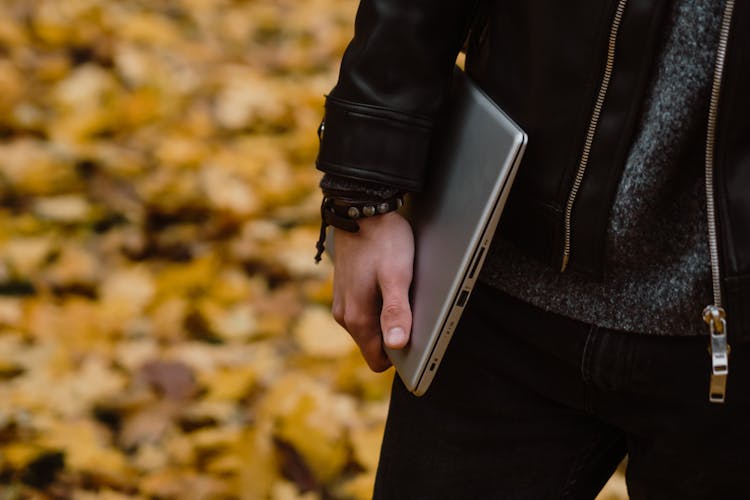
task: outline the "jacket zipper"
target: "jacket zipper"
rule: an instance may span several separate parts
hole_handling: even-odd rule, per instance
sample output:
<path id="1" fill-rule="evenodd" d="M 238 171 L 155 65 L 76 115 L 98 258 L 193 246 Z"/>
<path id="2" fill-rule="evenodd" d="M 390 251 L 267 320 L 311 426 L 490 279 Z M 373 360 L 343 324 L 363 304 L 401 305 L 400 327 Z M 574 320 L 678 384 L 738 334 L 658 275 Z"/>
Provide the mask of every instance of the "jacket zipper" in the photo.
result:
<path id="1" fill-rule="evenodd" d="M 708 305 L 703 311 L 703 319 L 708 324 L 711 338 L 709 348 L 712 360 L 709 395 L 709 401 L 715 403 L 725 402 L 730 348 L 727 339 L 726 312 L 722 305 L 722 298 L 717 229 L 717 216 L 715 206 L 714 166 L 715 150 L 716 126 L 722 79 L 729 35 L 735 0 L 727 0 L 723 12 L 719 44 L 716 56 L 709 109 L 705 161 L 705 181 L 710 262 L 713 292 L 713 304 Z M 606 61 L 603 75 L 588 128 L 576 175 L 568 197 L 564 213 L 564 243 L 561 267 L 560 271 L 564 272 L 568 265 L 571 251 L 573 207 L 587 168 L 593 141 L 610 82 L 614 66 L 617 37 L 627 0 L 619 0 L 610 29 Z"/>
<path id="2" fill-rule="evenodd" d="M 711 354 L 712 362 L 710 381 L 709 401 L 715 403 L 725 402 L 730 347 L 727 340 L 726 313 L 722 305 L 722 297 L 717 228 L 717 216 L 715 206 L 714 164 L 717 117 L 725 59 L 734 5 L 734 0 L 727 0 L 723 13 L 719 44 L 717 49 L 709 108 L 705 157 L 705 180 L 708 234 L 713 292 L 713 304 L 708 305 L 703 312 L 704 321 L 708 324 L 711 337 L 709 349 Z"/>
<path id="3" fill-rule="evenodd" d="M 573 207 L 587 167 L 593 141 L 610 82 L 613 71 L 617 37 L 623 14 L 628 0 L 619 0 L 611 26 L 609 36 L 607 54 L 603 75 L 588 128 L 581 156 L 573 185 L 569 193 L 564 214 L 564 243 L 561 272 L 566 270 L 571 252 L 572 214 Z"/>

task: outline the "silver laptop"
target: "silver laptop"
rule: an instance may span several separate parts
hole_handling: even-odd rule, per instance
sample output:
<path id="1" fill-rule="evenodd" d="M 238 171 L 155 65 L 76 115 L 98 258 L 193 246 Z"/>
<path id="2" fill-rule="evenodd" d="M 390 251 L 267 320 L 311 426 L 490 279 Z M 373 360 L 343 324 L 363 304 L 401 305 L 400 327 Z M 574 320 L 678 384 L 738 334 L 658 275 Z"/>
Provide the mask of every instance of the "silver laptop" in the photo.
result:
<path id="1" fill-rule="evenodd" d="M 432 381 L 460 318 L 483 263 L 527 143 L 527 135 L 487 96 L 461 71 L 456 69 L 442 129 L 437 130 L 425 190 L 409 197 L 406 215 L 411 221 L 415 234 L 415 264 L 412 291 L 413 325 L 409 344 L 403 350 L 385 349 L 407 388 L 416 395 L 423 395 Z"/>

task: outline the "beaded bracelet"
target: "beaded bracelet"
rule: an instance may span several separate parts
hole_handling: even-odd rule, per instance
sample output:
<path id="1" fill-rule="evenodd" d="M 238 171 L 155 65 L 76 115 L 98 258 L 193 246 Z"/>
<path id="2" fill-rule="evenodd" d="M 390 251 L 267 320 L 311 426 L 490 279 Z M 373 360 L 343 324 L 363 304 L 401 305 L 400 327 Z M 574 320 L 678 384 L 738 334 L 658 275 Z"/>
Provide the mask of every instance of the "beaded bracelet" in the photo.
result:
<path id="1" fill-rule="evenodd" d="M 403 205 L 403 193 L 399 193 L 386 199 L 363 201 L 345 197 L 339 197 L 325 196 L 321 204 L 321 228 L 319 238 L 316 244 L 317 252 L 315 258 L 316 263 L 321 260 L 321 256 L 325 248 L 326 229 L 329 225 L 345 231 L 355 233 L 359 231 L 358 219 L 379 215 L 400 209 Z"/>

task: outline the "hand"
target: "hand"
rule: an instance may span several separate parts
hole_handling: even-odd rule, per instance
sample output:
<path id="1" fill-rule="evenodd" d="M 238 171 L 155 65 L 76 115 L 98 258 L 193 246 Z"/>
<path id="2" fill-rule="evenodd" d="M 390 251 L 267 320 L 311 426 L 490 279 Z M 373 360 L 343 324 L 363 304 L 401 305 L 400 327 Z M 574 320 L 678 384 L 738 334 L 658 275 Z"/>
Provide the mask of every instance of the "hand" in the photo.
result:
<path id="1" fill-rule="evenodd" d="M 336 321 L 347 330 L 359 347 L 370 368 L 377 372 L 386 370 L 391 364 L 383 348 L 384 344 L 390 348 L 401 349 L 408 343 L 412 318 L 408 294 L 413 272 L 414 240 L 410 224 L 397 211 L 359 220 L 360 230 L 354 234 L 334 228 L 334 284 L 332 312 Z"/>

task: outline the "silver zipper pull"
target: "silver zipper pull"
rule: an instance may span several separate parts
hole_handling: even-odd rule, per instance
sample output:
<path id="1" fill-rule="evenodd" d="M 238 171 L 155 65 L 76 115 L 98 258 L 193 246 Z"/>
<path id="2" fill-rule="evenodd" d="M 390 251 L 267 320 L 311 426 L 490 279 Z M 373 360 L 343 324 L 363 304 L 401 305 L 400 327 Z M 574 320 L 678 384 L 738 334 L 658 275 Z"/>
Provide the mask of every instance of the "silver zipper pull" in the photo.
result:
<path id="1" fill-rule="evenodd" d="M 709 325 L 710 331 L 710 341 L 709 350 L 712 362 L 710 381 L 709 401 L 713 403 L 724 403 L 726 395 L 726 386 L 728 374 L 730 347 L 727 340 L 726 313 L 723 308 L 713 305 L 708 305 L 703 312 L 703 319 Z"/>

